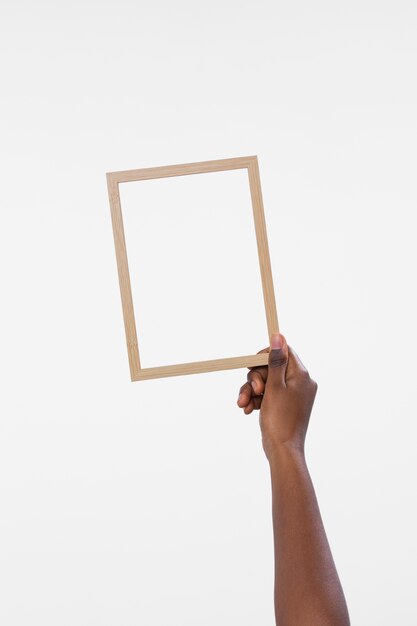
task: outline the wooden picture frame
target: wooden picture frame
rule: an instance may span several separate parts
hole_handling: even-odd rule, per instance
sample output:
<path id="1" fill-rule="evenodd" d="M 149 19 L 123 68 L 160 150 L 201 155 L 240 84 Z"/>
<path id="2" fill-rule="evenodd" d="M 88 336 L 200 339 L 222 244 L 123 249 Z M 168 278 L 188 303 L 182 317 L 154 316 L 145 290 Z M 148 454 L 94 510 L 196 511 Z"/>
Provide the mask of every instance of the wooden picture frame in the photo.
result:
<path id="1" fill-rule="evenodd" d="M 107 173 L 107 181 L 117 263 L 130 370 L 132 381 L 172 376 L 265 365 L 268 361 L 268 353 L 258 354 L 146 368 L 141 368 L 127 255 L 119 189 L 119 184 L 129 182 L 170 177 L 240 169 L 247 169 L 249 181 L 264 301 L 269 337 L 279 330 L 264 213 L 257 156 L 248 156 L 235 158 L 114 172 Z"/>

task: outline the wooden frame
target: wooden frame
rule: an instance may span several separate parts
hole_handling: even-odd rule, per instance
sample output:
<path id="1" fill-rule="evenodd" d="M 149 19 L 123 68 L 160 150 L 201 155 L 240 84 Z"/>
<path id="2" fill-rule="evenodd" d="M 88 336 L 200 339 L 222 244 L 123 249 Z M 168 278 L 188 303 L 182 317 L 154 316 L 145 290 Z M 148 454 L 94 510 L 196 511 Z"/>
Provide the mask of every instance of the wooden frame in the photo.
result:
<path id="1" fill-rule="evenodd" d="M 247 169 L 248 173 L 262 284 L 267 324 L 269 335 L 279 330 L 271 269 L 257 156 L 243 157 L 142 169 L 106 173 L 107 180 L 120 288 L 129 361 L 131 378 L 132 381 L 171 376 L 264 365 L 268 363 L 268 354 L 258 354 L 156 367 L 141 368 L 126 248 L 119 189 L 119 184 L 128 182 L 239 169 Z"/>

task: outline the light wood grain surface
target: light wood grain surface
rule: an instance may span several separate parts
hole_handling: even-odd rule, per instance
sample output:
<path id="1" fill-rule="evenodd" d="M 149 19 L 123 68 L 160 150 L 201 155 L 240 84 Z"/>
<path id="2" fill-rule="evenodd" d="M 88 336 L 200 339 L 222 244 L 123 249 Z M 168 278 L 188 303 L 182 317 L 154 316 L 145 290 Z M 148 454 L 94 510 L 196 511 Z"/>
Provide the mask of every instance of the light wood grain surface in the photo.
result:
<path id="1" fill-rule="evenodd" d="M 119 191 L 119 184 L 128 182 L 239 169 L 247 169 L 248 173 L 263 292 L 267 327 L 269 336 L 273 333 L 279 331 L 264 212 L 257 156 L 234 158 L 148 168 L 107 173 L 107 181 L 121 297 L 131 379 L 133 381 L 230 369 L 258 366 L 268 364 L 268 354 L 241 356 L 148 368 L 141 368 L 133 303 Z"/>

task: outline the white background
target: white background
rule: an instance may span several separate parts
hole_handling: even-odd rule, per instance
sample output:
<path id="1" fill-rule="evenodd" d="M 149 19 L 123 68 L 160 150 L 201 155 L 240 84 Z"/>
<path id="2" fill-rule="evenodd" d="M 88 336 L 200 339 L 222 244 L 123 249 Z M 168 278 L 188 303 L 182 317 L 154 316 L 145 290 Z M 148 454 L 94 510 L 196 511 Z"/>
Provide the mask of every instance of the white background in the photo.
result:
<path id="1" fill-rule="evenodd" d="M 129 2 L 3 1 L 0 8 L 2 213 L 0 237 L 2 314 L 1 334 L 0 527 L 0 621 L 8 626 L 22 625 L 273 626 L 273 557 L 268 467 L 262 453 L 256 416 L 244 417 L 234 404 L 246 371 L 240 370 L 130 384 L 104 172 L 258 153 L 281 328 L 320 385 L 308 438 L 308 460 L 354 625 L 415 626 L 416 430 L 415 385 L 416 318 L 415 279 L 416 144 L 416 4 L 410 0 L 298 1 Z M 210 325 L 210 318 L 202 321 L 201 332 L 226 340 L 227 328 Z M 260 329 L 244 323 L 245 341 L 254 342 Z"/>
<path id="2" fill-rule="evenodd" d="M 263 297 L 248 173 L 246 167 L 241 169 L 145 181 L 136 181 L 119 185 L 141 365 L 147 367 L 254 354 L 269 343 L 269 338 Z"/>

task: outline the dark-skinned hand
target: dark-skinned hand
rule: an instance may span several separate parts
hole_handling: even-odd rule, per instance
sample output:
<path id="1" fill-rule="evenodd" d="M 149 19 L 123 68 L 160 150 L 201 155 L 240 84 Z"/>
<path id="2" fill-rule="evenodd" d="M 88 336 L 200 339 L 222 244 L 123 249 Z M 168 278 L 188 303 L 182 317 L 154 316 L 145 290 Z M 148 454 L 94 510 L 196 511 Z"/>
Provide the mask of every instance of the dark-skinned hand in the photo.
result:
<path id="1" fill-rule="evenodd" d="M 240 389 L 237 404 L 247 415 L 256 410 L 260 410 L 260 423 L 263 445 L 266 454 L 269 460 L 282 445 L 295 447 L 304 450 L 304 442 L 311 412 L 317 390 L 317 383 L 311 379 L 307 370 L 293 349 L 289 347 L 283 335 L 278 333 L 272 335 L 270 348 L 263 349 L 258 353 L 269 353 L 268 366 L 255 367 L 250 369 L 247 376 L 247 381 Z"/>

